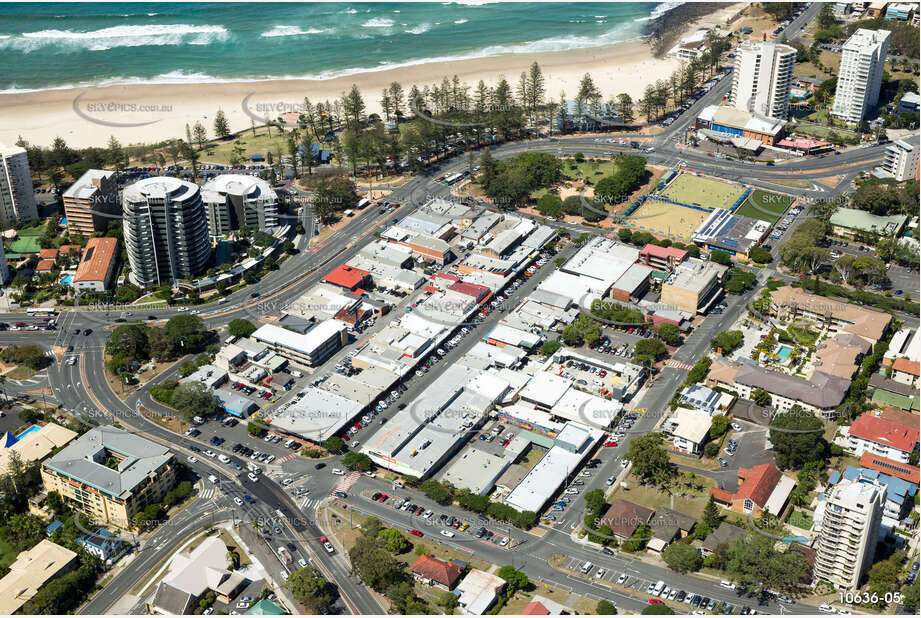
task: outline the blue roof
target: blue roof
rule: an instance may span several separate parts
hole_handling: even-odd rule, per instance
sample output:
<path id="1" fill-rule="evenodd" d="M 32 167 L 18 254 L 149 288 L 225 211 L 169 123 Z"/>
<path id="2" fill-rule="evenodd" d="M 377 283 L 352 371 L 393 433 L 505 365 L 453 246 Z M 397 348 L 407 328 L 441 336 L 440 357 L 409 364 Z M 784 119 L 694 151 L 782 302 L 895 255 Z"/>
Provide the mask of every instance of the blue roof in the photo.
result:
<path id="1" fill-rule="evenodd" d="M 54 520 L 53 522 L 46 527 L 46 534 L 50 536 L 58 529 L 63 526 L 62 522 L 58 520 Z"/>
<path id="2" fill-rule="evenodd" d="M 842 477 L 852 481 L 876 481 L 887 486 L 887 500 L 902 503 L 914 497 L 918 490 L 918 485 L 902 479 L 885 474 L 879 471 L 849 466 L 841 476 L 836 472 L 829 476 L 829 483 L 836 484 Z"/>

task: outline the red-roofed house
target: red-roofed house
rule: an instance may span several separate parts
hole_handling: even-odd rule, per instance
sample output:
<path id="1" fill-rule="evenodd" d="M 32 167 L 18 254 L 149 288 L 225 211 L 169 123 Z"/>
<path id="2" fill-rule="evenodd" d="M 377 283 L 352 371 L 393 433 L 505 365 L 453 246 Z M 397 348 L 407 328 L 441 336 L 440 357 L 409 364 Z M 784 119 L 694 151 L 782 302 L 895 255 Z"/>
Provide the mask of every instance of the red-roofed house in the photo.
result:
<path id="1" fill-rule="evenodd" d="M 530 601 L 521 612 L 522 615 L 550 615 L 550 611 L 539 601 Z"/>
<path id="2" fill-rule="evenodd" d="M 759 516 L 766 511 L 778 516 L 782 511 L 795 484 L 794 480 L 783 475 L 781 471 L 772 463 L 766 463 L 748 469 L 740 468 L 738 474 L 738 481 L 739 485 L 735 493 L 720 489 L 711 489 L 711 494 L 716 501 L 732 511 Z"/>
<path id="3" fill-rule="evenodd" d="M 921 468 L 905 463 L 901 463 L 885 457 L 874 454 L 870 452 L 864 452 L 859 461 L 859 467 L 877 471 L 915 484 L 921 484 Z"/>
<path id="4" fill-rule="evenodd" d="M 73 252 L 79 255 L 81 252 L 82 246 L 75 244 L 71 244 L 69 245 L 64 245 L 60 246 L 59 251 L 61 255 L 67 254 Z"/>
<path id="5" fill-rule="evenodd" d="M 56 263 L 54 259 L 40 259 L 35 268 L 36 272 L 51 272 L 54 267 Z"/>
<path id="6" fill-rule="evenodd" d="M 682 262 L 687 258 L 687 251 L 672 247 L 661 247 L 657 245 L 647 244 L 641 250 L 639 254 L 639 262 L 660 271 L 670 272 L 676 266 Z"/>
<path id="7" fill-rule="evenodd" d="M 919 439 L 919 429 L 881 418 L 868 414 L 863 414 L 848 428 L 848 450 L 856 455 L 862 456 L 865 451 L 902 463 L 907 463 L 911 454 L 918 449 Z"/>
<path id="8" fill-rule="evenodd" d="M 461 281 L 457 281 L 448 288 L 448 289 L 474 298 L 477 303 L 488 297 L 491 291 L 488 287 L 482 285 Z"/>
<path id="9" fill-rule="evenodd" d="M 921 376 L 921 363 L 904 358 L 896 358 L 892 365 L 893 370 L 892 379 L 900 383 L 914 387 L 918 387 L 919 381 L 919 376 Z"/>
<path id="10" fill-rule="evenodd" d="M 41 249 L 39 253 L 39 259 L 45 259 L 56 260 L 59 254 L 59 249 L 55 248 L 48 248 L 46 249 Z"/>
<path id="11" fill-rule="evenodd" d="M 323 279 L 324 282 L 352 291 L 362 288 L 370 287 L 371 283 L 370 272 L 363 270 L 344 264 L 342 264 Z"/>
<path id="12" fill-rule="evenodd" d="M 561 604 L 540 595 L 535 595 L 532 599 L 521 612 L 521 615 L 569 615 L 574 613 L 572 610 Z"/>
<path id="13" fill-rule="evenodd" d="M 462 567 L 452 562 L 445 561 L 422 554 L 415 562 L 412 566 L 411 570 L 415 577 L 422 580 L 425 580 L 432 585 L 448 590 L 453 589 L 463 570 Z"/>

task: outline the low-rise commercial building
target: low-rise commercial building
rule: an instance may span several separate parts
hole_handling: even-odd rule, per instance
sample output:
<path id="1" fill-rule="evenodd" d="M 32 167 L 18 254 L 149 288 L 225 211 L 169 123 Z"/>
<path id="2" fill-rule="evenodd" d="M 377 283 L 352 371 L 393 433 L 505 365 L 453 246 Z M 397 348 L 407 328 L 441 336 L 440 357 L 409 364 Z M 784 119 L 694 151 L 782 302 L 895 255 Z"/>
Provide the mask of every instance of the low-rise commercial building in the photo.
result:
<path id="1" fill-rule="evenodd" d="M 301 334 L 270 324 L 263 325 L 252 334 L 252 339 L 263 343 L 273 351 L 291 362 L 311 367 L 321 364 L 345 345 L 348 339 L 348 324 L 339 320 L 331 319 L 318 324 L 305 334 Z"/>
<path id="2" fill-rule="evenodd" d="M 321 443 L 341 430 L 351 421 L 367 408 L 368 402 L 357 401 L 325 389 L 311 387 L 303 391 L 303 397 L 283 408 L 272 413 L 270 423 L 273 429 L 296 435 L 317 443 Z"/>
<path id="3" fill-rule="evenodd" d="M 440 480 L 451 483 L 455 488 L 465 488 L 477 495 L 486 495 L 490 492 L 497 481 L 513 462 L 510 457 L 498 456 L 479 449 L 474 446 L 470 446 L 459 455 L 446 470 Z"/>
<path id="4" fill-rule="evenodd" d="M 878 235 L 883 237 L 898 236 L 904 228 L 908 220 L 907 215 L 892 215 L 886 216 L 878 215 L 862 210 L 841 207 L 836 210 L 829 219 L 832 229 L 832 233 L 838 236 L 846 238 L 853 238 L 860 234 Z"/>
<path id="5" fill-rule="evenodd" d="M 710 428 L 712 423 L 711 415 L 705 411 L 679 407 L 674 412 L 665 422 L 662 427 L 664 432 L 671 436 L 674 450 L 682 454 L 698 456 L 702 454 L 704 444 L 708 441 Z"/>
<path id="6" fill-rule="evenodd" d="M 98 522 L 126 528 L 133 524 L 133 517 L 151 503 L 159 502 L 175 482 L 174 454 L 163 446 L 134 434 L 111 426 L 102 426 L 90 430 L 43 463 L 41 473 L 46 491 L 57 491 L 70 507 L 86 514 Z"/>
<path id="7" fill-rule="evenodd" d="M 770 229 L 770 224 L 766 221 L 735 214 L 726 209 L 716 208 L 694 232 L 693 241 L 700 246 L 713 250 L 718 250 L 741 257 L 747 257 L 750 250 L 764 239 Z"/>
<path id="8" fill-rule="evenodd" d="M 660 302 L 686 312 L 694 314 L 706 312 L 718 299 L 722 292 L 721 282 L 728 268 L 712 262 L 691 258 L 677 267 L 674 271 L 662 285 Z"/>
<path id="9" fill-rule="evenodd" d="M 670 272 L 688 257 L 688 251 L 674 247 L 663 247 L 652 244 L 647 244 L 640 250 L 639 257 L 639 262 L 659 271 L 666 272 Z"/>
<path id="10" fill-rule="evenodd" d="M 153 599 L 147 606 L 149 614 L 190 615 L 208 591 L 214 591 L 215 596 L 228 603 L 238 593 L 247 581 L 243 574 L 230 571 L 228 567 L 227 547 L 220 536 L 209 536 L 192 550 L 175 555 L 170 562 L 169 571 L 158 585 Z"/>
<path id="11" fill-rule="evenodd" d="M 483 615 L 495 604 L 506 585 L 506 581 L 497 576 L 478 569 L 472 569 L 457 586 L 458 606 L 464 615 Z"/>
<path id="12" fill-rule="evenodd" d="M 781 119 L 777 119 L 730 107 L 711 105 L 702 110 L 696 120 L 696 125 L 699 129 L 703 129 L 718 138 L 723 135 L 726 140 L 739 139 L 754 140 L 762 144 L 775 145 L 783 135 L 785 122 Z"/>
<path id="13" fill-rule="evenodd" d="M 77 271 L 72 280 L 72 285 L 76 290 L 85 291 L 102 291 L 109 289 L 117 272 L 118 258 L 118 242 L 116 238 L 101 237 L 92 238 L 88 241 Z"/>

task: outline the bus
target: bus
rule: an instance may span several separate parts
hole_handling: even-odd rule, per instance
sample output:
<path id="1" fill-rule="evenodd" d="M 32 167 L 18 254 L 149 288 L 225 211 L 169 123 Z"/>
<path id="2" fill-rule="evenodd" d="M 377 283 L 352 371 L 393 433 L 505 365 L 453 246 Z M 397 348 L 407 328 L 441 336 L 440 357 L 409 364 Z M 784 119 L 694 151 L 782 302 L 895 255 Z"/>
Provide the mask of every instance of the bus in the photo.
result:
<path id="1" fill-rule="evenodd" d="M 58 314 L 57 310 L 53 308 L 41 307 L 37 308 L 27 308 L 27 314 L 31 316 L 38 317 L 53 317 Z"/>
<path id="2" fill-rule="evenodd" d="M 444 182 L 449 185 L 453 184 L 457 182 L 463 178 L 463 173 L 453 173 L 446 176 Z"/>

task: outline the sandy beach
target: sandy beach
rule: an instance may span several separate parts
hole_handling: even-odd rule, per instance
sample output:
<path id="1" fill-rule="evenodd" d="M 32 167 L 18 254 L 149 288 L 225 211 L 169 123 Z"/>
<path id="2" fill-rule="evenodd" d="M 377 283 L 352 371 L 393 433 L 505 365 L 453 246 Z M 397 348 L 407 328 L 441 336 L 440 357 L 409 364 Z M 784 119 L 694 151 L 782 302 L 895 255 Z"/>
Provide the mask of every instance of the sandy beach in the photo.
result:
<path id="1" fill-rule="evenodd" d="M 165 139 L 185 137 L 185 126 L 201 120 L 211 137 L 215 112 L 220 108 L 226 115 L 233 131 L 241 130 L 267 117 L 273 119 L 288 111 L 299 111 L 306 96 L 313 102 L 335 99 L 356 83 L 364 96 L 368 113 L 379 112 L 380 91 L 394 81 L 401 83 L 407 92 L 413 83 L 421 88 L 455 75 L 473 87 L 481 80 L 492 85 L 503 75 L 514 87 L 520 74 L 535 60 L 539 63 L 544 73 L 548 98 L 559 99 L 562 91 L 569 98 L 577 92 L 579 81 L 586 72 L 591 74 L 606 100 L 620 93 L 628 93 L 635 99 L 640 98 L 646 86 L 660 79 L 665 79 L 682 63 L 674 58 L 655 59 L 645 43 L 637 41 L 579 50 L 533 54 L 516 54 L 444 63 L 428 63 L 325 80 L 285 80 L 213 83 L 147 84 L 50 90 L 0 95 L 0 108 L 4 121 L 0 127 L 0 144 L 12 144 L 21 136 L 30 143 L 49 146 L 58 135 L 73 147 L 104 146 L 112 134 L 124 144 L 157 142 Z M 719 21 L 737 5 L 727 5 L 727 9 L 709 17 L 706 21 Z M 699 24 L 688 24 L 689 30 Z"/>

